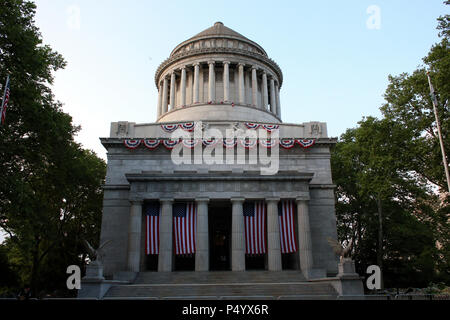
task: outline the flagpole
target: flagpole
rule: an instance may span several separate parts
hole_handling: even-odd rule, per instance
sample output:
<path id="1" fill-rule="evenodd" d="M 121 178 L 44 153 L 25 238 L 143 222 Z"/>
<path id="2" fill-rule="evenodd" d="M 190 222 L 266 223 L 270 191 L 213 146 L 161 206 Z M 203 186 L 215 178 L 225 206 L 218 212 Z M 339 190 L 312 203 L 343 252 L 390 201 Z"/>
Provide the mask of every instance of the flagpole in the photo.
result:
<path id="1" fill-rule="evenodd" d="M 437 110 L 437 99 L 435 95 L 433 86 L 432 85 L 430 77 L 429 72 L 425 73 L 427 74 L 430 90 L 431 96 L 432 94 L 432 99 L 433 107 L 435 115 L 439 138 L 440 144 L 443 160 L 444 166 L 447 182 L 448 188 L 448 192 L 450 192 L 450 176 L 445 151 L 442 137 L 440 125 Z"/>
<path id="2" fill-rule="evenodd" d="M 9 84 L 10 77 L 9 73 L 8 73 L 3 95 L 1 104 L 0 113 L 0 125 L 1 123 L 1 118 L 3 114 L 4 104 L 5 106 L 6 91 L 8 87 L 8 82 Z"/>

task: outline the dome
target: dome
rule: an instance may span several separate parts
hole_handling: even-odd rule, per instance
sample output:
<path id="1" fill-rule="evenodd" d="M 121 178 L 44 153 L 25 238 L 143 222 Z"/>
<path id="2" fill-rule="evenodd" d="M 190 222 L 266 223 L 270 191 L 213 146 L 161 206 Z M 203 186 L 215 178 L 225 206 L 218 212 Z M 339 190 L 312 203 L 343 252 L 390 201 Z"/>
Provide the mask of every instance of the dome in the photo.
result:
<path id="1" fill-rule="evenodd" d="M 157 122 L 164 122 L 210 120 L 241 121 L 273 123 L 281 123 L 281 113 L 279 97 L 279 91 L 282 85 L 283 77 L 280 67 L 271 59 L 260 45 L 228 27 L 221 22 L 217 23 L 181 43 L 173 49 L 168 59 L 162 62 L 155 74 L 155 84 L 158 89 Z"/>
<path id="2" fill-rule="evenodd" d="M 256 43 L 245 37 L 239 33 L 227 27 L 221 22 L 216 22 L 212 27 L 208 28 L 189 39 L 183 42 L 176 47 L 172 52 L 170 56 L 172 56 L 181 50 L 179 49 L 187 46 L 192 43 L 202 39 L 215 38 L 232 39 L 239 40 L 245 42 L 249 45 L 254 47 L 255 52 L 259 51 L 259 53 L 267 57 L 267 54 L 263 48 Z"/>

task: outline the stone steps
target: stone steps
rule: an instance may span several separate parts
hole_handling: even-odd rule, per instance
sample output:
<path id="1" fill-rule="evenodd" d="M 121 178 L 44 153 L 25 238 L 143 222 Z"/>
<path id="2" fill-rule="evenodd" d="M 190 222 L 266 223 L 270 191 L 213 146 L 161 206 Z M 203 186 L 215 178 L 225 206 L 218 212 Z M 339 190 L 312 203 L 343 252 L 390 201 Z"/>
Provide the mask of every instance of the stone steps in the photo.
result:
<path id="1" fill-rule="evenodd" d="M 264 271 L 227 272 L 169 272 L 165 273 L 147 272 L 139 274 L 134 284 L 115 286 L 111 287 L 105 296 L 106 299 L 123 298 L 173 299 L 242 299 L 247 297 L 257 299 L 273 299 L 295 297 L 337 297 L 337 293 L 331 284 L 324 282 L 307 282 L 299 271 L 268 272 Z"/>

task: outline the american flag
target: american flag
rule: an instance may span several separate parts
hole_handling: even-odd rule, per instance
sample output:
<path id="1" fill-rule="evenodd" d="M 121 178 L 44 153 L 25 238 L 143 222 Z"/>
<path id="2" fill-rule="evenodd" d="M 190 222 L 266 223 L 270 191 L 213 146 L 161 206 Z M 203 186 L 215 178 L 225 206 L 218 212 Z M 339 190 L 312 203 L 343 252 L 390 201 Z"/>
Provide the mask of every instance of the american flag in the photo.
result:
<path id="1" fill-rule="evenodd" d="M 146 219 L 146 255 L 155 254 L 159 254 L 159 227 L 160 205 L 158 202 L 153 202 L 146 205 L 145 209 Z"/>
<path id="2" fill-rule="evenodd" d="M 294 201 L 282 201 L 278 207 L 278 213 L 280 233 L 281 251 L 283 253 L 292 253 L 297 251 L 297 243 L 295 235 L 294 216 Z"/>
<path id="3" fill-rule="evenodd" d="M 187 255 L 195 253 L 196 247 L 196 205 L 192 202 L 187 203 L 182 203 L 174 204 L 173 209 L 173 222 L 175 247 L 175 251 L 176 255 Z"/>
<path id="4" fill-rule="evenodd" d="M 6 111 L 9 100 L 10 94 L 10 79 L 8 74 L 6 82 L 5 89 L 1 105 L 0 113 L 1 119 L 0 121 L 2 125 L 3 124 L 5 120 L 6 115 Z"/>
<path id="5" fill-rule="evenodd" d="M 244 224 L 245 229 L 246 249 L 246 254 L 266 254 L 266 209 L 265 202 L 260 202 L 245 202 L 243 206 Z"/>

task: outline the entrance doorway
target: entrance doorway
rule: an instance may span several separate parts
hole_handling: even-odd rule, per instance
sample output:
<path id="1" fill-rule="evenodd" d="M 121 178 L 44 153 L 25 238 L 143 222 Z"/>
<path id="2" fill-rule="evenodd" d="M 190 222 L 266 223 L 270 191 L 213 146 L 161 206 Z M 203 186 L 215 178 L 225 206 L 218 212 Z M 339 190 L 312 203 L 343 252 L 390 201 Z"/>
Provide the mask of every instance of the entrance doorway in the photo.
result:
<path id="1" fill-rule="evenodd" d="M 210 202 L 208 211 L 209 213 L 208 219 L 209 223 L 209 252 L 210 270 L 231 270 L 231 223 L 232 211 L 231 204 L 226 202 L 215 202 Z"/>

